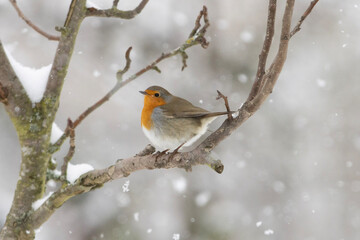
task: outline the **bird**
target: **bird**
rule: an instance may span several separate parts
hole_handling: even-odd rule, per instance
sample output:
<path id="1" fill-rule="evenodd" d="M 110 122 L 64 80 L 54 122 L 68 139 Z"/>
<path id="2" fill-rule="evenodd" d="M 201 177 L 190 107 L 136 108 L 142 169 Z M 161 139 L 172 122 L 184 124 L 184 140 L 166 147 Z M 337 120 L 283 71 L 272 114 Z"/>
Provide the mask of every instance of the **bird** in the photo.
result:
<path id="1" fill-rule="evenodd" d="M 177 151 L 179 148 L 190 146 L 200 138 L 207 130 L 208 125 L 219 116 L 229 114 L 229 112 L 211 112 L 196 106 L 184 99 L 173 95 L 168 91 L 166 89 L 159 86 L 152 86 L 143 91 L 138 91 L 144 95 L 144 104 L 141 115 L 141 126 L 145 135 L 156 148 L 166 151 L 173 150 Z"/>

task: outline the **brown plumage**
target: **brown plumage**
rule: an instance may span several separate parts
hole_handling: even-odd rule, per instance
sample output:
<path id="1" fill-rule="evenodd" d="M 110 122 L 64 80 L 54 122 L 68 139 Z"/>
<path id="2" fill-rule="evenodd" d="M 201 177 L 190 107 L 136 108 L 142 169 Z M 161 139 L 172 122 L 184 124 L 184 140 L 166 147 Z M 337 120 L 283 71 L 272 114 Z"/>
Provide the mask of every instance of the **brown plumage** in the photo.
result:
<path id="1" fill-rule="evenodd" d="M 188 146 L 197 140 L 200 136 L 206 132 L 208 124 L 209 124 L 218 116 L 228 114 L 228 112 L 210 112 L 199 107 L 195 106 L 188 101 L 182 98 L 174 96 L 165 89 L 158 86 L 153 86 L 142 92 L 141 93 L 145 95 L 144 100 L 144 107 L 142 111 L 141 124 L 143 130 L 145 134 L 154 145 L 163 149 L 175 149 L 181 145 Z"/>

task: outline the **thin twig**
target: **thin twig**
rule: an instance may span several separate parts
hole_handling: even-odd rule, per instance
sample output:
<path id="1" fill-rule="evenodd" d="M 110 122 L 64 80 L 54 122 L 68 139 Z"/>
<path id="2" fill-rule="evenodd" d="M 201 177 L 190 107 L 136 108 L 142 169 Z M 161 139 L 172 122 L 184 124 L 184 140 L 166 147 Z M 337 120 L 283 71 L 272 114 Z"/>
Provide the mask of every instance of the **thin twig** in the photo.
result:
<path id="1" fill-rule="evenodd" d="M 274 35 L 275 23 L 276 9 L 276 5 L 277 1 L 275 0 L 269 0 L 268 13 L 267 23 L 266 34 L 264 41 L 262 50 L 259 56 L 259 59 L 257 72 L 255 80 L 248 98 L 248 100 L 252 100 L 257 94 L 261 88 L 263 84 L 263 76 L 265 73 L 265 69 L 268 55 L 272 42 L 273 37 Z"/>
<path id="2" fill-rule="evenodd" d="M 195 21 L 195 25 L 188 38 L 190 38 L 194 36 L 197 32 L 201 26 L 201 23 L 200 22 L 202 17 L 207 10 L 205 6 L 203 6 L 203 10 L 201 10 Z M 205 12 L 204 10 L 205 8 Z"/>
<path id="3" fill-rule="evenodd" d="M 313 0 L 310 4 L 309 6 L 301 17 L 297 24 L 291 32 L 290 34 L 290 38 L 298 32 L 301 28 L 301 26 L 303 22 L 310 13 L 314 7 L 318 2 L 320 0 Z"/>
<path id="4" fill-rule="evenodd" d="M 26 17 L 25 16 L 22 12 L 18 6 L 16 2 L 16 0 L 9 0 L 10 2 L 13 6 L 17 12 L 20 18 L 21 18 L 32 28 L 37 32 L 45 37 L 50 40 L 59 41 L 60 39 L 60 37 L 49 34 L 42 30 L 34 24 Z"/>
<path id="5" fill-rule="evenodd" d="M 206 31 L 209 24 L 206 24 L 196 35 L 188 39 L 179 47 L 171 51 L 172 52 L 163 53 L 154 61 L 148 65 L 126 79 L 122 81 L 118 81 L 112 89 L 103 97 L 98 101 L 83 112 L 74 122 L 74 128 L 76 128 L 86 117 L 103 104 L 107 101 L 121 88 L 130 82 L 134 80 L 143 74 L 150 70 L 155 70 L 160 72 L 159 67 L 158 69 L 157 64 L 166 59 L 179 54 L 182 56 L 183 62 L 182 71 L 186 64 L 186 60 L 184 56 L 185 50 L 191 47 L 199 44 L 203 46 L 203 44 L 207 42 L 205 38 Z M 65 133 L 61 136 L 57 142 L 50 146 L 49 152 L 52 153 L 56 152 L 60 147 L 68 136 L 66 130 Z M 121 78 L 124 73 L 128 70 L 126 66 L 130 67 L 131 60 L 129 55 L 131 48 L 129 48 L 126 53 L 125 57 L 126 61 L 126 65 L 124 69 L 120 71 Z M 204 12 L 205 6 L 202 12 L 198 15 L 205 16 Z M 117 75 L 120 73 L 118 71 Z M 119 76 L 116 77 L 119 79 Z"/>
<path id="6" fill-rule="evenodd" d="M 126 61 L 126 65 L 125 65 L 124 69 L 118 71 L 116 75 L 118 81 L 122 81 L 123 76 L 129 69 L 131 65 L 130 53 L 132 49 L 132 47 L 129 47 L 126 52 L 125 57 Z"/>
<path id="7" fill-rule="evenodd" d="M 69 135 L 70 139 L 70 146 L 67 154 L 64 158 L 64 160 L 63 164 L 61 168 L 61 175 L 64 179 L 65 181 L 67 174 L 67 169 L 69 161 L 71 160 L 75 152 L 75 134 L 74 125 L 70 118 L 69 120 L 68 118 L 68 126 L 66 131 L 68 132 L 67 135 Z"/>
<path id="8" fill-rule="evenodd" d="M 99 17 L 115 17 L 125 19 L 131 19 L 140 14 L 148 2 L 150 0 L 142 0 L 138 6 L 135 9 L 127 11 L 123 11 L 118 9 L 117 8 L 118 1 L 114 0 L 112 8 L 103 10 L 101 9 L 91 8 L 87 8 L 86 16 L 90 17 L 94 16 Z"/>
<path id="9" fill-rule="evenodd" d="M 200 42 L 201 40 L 201 46 L 205 49 L 208 47 L 209 43 L 205 38 L 202 38 L 195 35 L 204 35 L 210 25 L 209 19 L 208 18 L 208 14 L 207 7 L 204 5 L 198 16 L 195 21 L 195 25 L 193 29 L 189 35 L 189 40 L 195 37 L 197 37 Z M 200 21 L 201 21 L 202 17 L 204 20 L 204 25 L 200 30 L 201 25 Z"/>
<path id="10" fill-rule="evenodd" d="M 221 98 L 224 100 L 225 106 L 227 110 L 228 115 L 228 119 L 231 120 L 233 119 L 232 115 L 232 111 L 230 109 L 227 96 L 223 95 L 219 90 L 217 90 L 218 96 L 217 95 L 216 100 L 219 100 Z"/>
<path id="11" fill-rule="evenodd" d="M 203 27 L 200 29 L 199 34 L 203 34 L 207 31 L 206 30 L 210 25 L 210 24 L 208 16 L 208 11 L 206 6 L 204 4 L 203 9 L 203 15 L 204 23 L 205 23 Z"/>

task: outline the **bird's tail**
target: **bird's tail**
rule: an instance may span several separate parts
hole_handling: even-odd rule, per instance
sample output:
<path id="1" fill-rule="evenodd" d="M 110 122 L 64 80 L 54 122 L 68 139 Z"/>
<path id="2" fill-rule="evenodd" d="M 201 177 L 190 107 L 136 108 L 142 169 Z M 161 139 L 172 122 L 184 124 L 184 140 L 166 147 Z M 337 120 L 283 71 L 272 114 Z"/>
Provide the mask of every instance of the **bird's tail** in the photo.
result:
<path id="1" fill-rule="evenodd" d="M 200 116 L 205 118 L 209 117 L 213 117 L 217 116 L 224 115 L 228 114 L 228 112 L 211 112 L 207 113 L 204 113 L 203 116 Z M 234 111 L 230 111 L 231 114 L 236 112 Z"/>

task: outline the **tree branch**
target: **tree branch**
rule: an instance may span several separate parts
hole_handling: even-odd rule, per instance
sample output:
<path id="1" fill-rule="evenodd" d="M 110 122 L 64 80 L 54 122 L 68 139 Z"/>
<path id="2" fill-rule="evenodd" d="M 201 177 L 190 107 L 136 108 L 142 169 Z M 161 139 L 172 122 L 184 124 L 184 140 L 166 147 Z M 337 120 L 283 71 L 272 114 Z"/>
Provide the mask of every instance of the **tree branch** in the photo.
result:
<path id="1" fill-rule="evenodd" d="M 127 11 L 124 11 L 117 9 L 118 1 L 114 0 L 112 8 L 104 10 L 93 8 L 87 8 L 86 16 L 89 17 L 95 16 L 98 17 L 115 17 L 125 19 L 131 19 L 138 15 L 143 9 L 145 7 L 149 0 L 142 0 L 138 6 L 135 9 Z"/>
<path id="2" fill-rule="evenodd" d="M 4 103 L 6 109 L 8 113 L 11 117 L 19 117 L 24 118 L 28 113 L 27 109 L 31 109 L 32 104 L 25 91 L 21 83 L 13 69 L 7 57 L 5 50 L 4 50 L 2 42 L 0 40 L 0 99 L 2 103 Z M 23 106 L 20 109 L 19 106 Z"/>
<path id="3" fill-rule="evenodd" d="M 264 41 L 262 50 L 259 56 L 259 59 L 257 72 L 254 84 L 253 85 L 250 93 L 248 97 L 248 100 L 252 100 L 256 95 L 261 88 L 263 83 L 263 76 L 265 72 L 266 63 L 268 55 L 272 42 L 273 36 L 274 36 L 276 9 L 276 0 L 269 0 L 268 13 L 267 24 L 266 35 Z"/>
<path id="4" fill-rule="evenodd" d="M 66 180 L 68 163 L 72 158 L 75 152 L 75 132 L 74 128 L 73 123 L 70 118 L 69 120 L 68 118 L 68 126 L 66 130 L 70 133 L 67 134 L 70 136 L 70 144 L 69 149 L 67 154 L 64 158 L 64 160 L 63 164 L 61 168 L 61 175 L 64 181 Z"/>
<path id="5" fill-rule="evenodd" d="M 160 71 L 157 66 L 157 64 L 166 59 L 179 54 L 183 56 L 185 50 L 193 46 L 200 44 L 204 48 L 208 47 L 208 43 L 205 37 L 206 31 L 209 26 L 208 20 L 206 20 L 207 24 L 204 25 L 198 32 L 196 30 L 194 34 L 190 34 L 191 37 L 184 42 L 181 46 L 171 51 L 166 53 L 162 53 L 157 59 L 148 65 L 126 79 L 122 81 L 118 81 L 122 79 L 124 73 L 128 70 L 130 66 L 131 60 L 129 56 L 131 48 L 128 49 L 125 56 L 126 61 L 126 65 L 123 70 L 119 70 L 117 73 L 117 78 L 118 80 L 114 87 L 103 97 L 98 101 L 83 112 L 74 122 L 74 128 L 76 128 L 86 117 L 103 104 L 107 101 L 121 88 L 132 81 L 136 79 L 143 74 L 150 70 Z M 58 141 L 51 146 L 49 151 L 52 153 L 58 150 L 68 136 L 67 130 L 61 137 L 60 137 Z M 207 18 L 207 10 L 205 5 L 199 15 Z M 186 62 L 183 57 L 183 64 L 182 70 L 186 66 Z M 200 20 L 196 20 L 197 23 Z M 195 31 L 193 30 L 192 33 Z M 199 29 L 199 27 L 196 28 Z"/>
<path id="6" fill-rule="evenodd" d="M 125 56 L 126 64 L 124 68 L 124 69 L 118 71 L 116 75 L 117 81 L 121 81 L 123 80 L 123 76 L 129 69 L 131 65 L 131 62 L 130 53 L 132 49 L 132 47 L 129 47 L 127 51 L 126 52 Z"/>
<path id="7" fill-rule="evenodd" d="M 291 32 L 290 34 L 290 38 L 294 35 L 299 31 L 300 31 L 301 28 L 300 28 L 303 22 L 306 18 L 311 12 L 314 7 L 318 2 L 320 0 L 313 0 L 310 4 L 309 6 L 300 19 L 297 24 Z"/>
<path id="8" fill-rule="evenodd" d="M 133 172 L 145 169 L 158 169 L 181 168 L 191 172 L 192 166 L 201 165 L 208 165 L 218 173 L 222 173 L 223 169 L 223 165 L 219 160 L 215 160 L 209 156 L 209 152 L 203 151 L 201 149 L 197 148 L 190 152 L 170 154 L 165 154 L 157 153 L 153 154 L 156 149 L 148 145 L 145 149 L 135 156 L 117 161 L 117 163 L 104 169 L 91 171 L 80 176 L 75 183 L 57 191 L 38 209 L 35 211 L 29 219 L 29 223 L 35 229 L 41 226 L 54 212 L 58 208 L 65 202 L 76 195 L 88 192 L 93 189 L 100 187 L 107 182 L 129 176 Z"/>
<path id="9" fill-rule="evenodd" d="M 16 0 L 9 0 L 10 2 L 17 12 L 20 18 L 21 18 L 32 28 L 37 32 L 45 37 L 49 40 L 59 41 L 60 39 L 60 37 L 49 34 L 42 30 L 34 24 L 31 21 L 31 20 L 26 17 L 25 16 L 18 6 L 16 2 Z"/>

